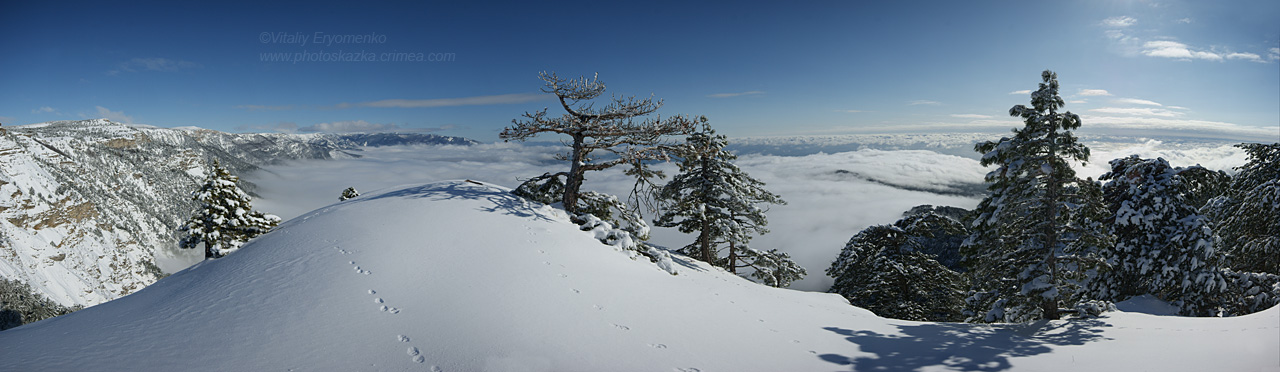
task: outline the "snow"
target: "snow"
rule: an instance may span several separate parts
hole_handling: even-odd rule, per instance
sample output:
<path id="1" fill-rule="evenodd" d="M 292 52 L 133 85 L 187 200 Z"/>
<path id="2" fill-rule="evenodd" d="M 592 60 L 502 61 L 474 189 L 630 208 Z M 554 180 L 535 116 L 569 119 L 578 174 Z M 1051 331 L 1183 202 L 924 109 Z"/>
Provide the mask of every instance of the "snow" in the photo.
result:
<path id="1" fill-rule="evenodd" d="M 299 216 L 222 259 L 200 263 L 125 297 L 64 316 L 0 332 L 0 370 L 209 370 L 674 371 L 987 370 L 1065 370 L 1252 371 L 1280 369 L 1280 307 L 1236 318 L 1185 318 L 1112 311 L 1097 319 L 994 325 L 912 322 L 880 318 L 833 295 L 765 287 L 678 255 L 672 256 L 680 274 L 672 275 L 642 257 L 634 260 L 581 231 L 560 210 L 520 200 L 501 187 L 453 181 L 383 189 Z"/>

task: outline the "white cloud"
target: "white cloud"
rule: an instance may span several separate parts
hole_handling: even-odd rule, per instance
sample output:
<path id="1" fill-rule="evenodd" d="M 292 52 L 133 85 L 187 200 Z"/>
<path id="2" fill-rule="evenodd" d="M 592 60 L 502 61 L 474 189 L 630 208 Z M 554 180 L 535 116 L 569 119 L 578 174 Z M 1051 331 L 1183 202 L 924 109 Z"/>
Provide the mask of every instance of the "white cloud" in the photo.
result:
<path id="1" fill-rule="evenodd" d="M 1110 100 L 1114 103 L 1125 104 L 1147 105 L 1152 106 L 1164 106 L 1161 104 L 1153 101 L 1140 99 L 1128 98 L 1117 98 L 1117 99 Z"/>
<path id="2" fill-rule="evenodd" d="M 1270 48 L 1268 52 L 1268 59 L 1271 60 L 1280 60 L 1280 48 Z"/>
<path id="3" fill-rule="evenodd" d="M 96 117 L 100 118 L 104 118 L 115 122 L 129 124 L 133 124 L 133 117 L 126 115 L 121 111 L 113 111 L 101 106 L 96 106 Z"/>
<path id="4" fill-rule="evenodd" d="M 296 129 L 300 132 L 327 132 L 332 133 L 355 132 L 373 132 L 394 130 L 400 127 L 395 124 L 382 124 L 370 123 L 363 120 L 357 120 L 353 121 L 339 121 L 316 124 Z"/>
<path id="5" fill-rule="evenodd" d="M 1223 57 L 1219 54 L 1213 52 L 1192 50 L 1185 44 L 1179 42 L 1166 40 L 1150 41 L 1143 44 L 1143 49 L 1142 54 L 1154 57 L 1172 58 L 1185 60 L 1198 59 L 1216 61 L 1222 61 Z"/>
<path id="6" fill-rule="evenodd" d="M 121 72 L 154 71 L 170 72 L 184 69 L 202 67 L 197 63 L 186 61 L 161 58 L 133 58 L 131 60 L 118 64 L 117 69 L 108 71 L 108 75 L 116 75 Z"/>
<path id="7" fill-rule="evenodd" d="M 515 104 L 531 102 L 551 98 L 553 95 L 536 93 L 521 93 L 517 94 L 509 94 L 452 98 L 426 99 L 392 99 L 355 103 L 340 103 L 334 107 L 338 108 L 365 107 L 392 108 L 413 108 L 482 105 Z"/>
<path id="8" fill-rule="evenodd" d="M 1180 106 L 1164 106 L 1170 109 L 1185 110 L 1189 110 L 1189 108 Z"/>
<path id="9" fill-rule="evenodd" d="M 1116 17 L 1111 17 L 1103 20 L 1101 25 L 1108 27 L 1121 28 L 1128 27 L 1132 25 L 1137 22 L 1137 19 L 1127 16 L 1118 16 Z"/>
<path id="10" fill-rule="evenodd" d="M 1111 96 L 1112 94 L 1105 90 L 1101 89 L 1081 89 L 1077 95 L 1084 96 Z"/>
<path id="11" fill-rule="evenodd" d="M 1191 133 L 1203 138 L 1216 137 L 1263 142 L 1274 142 L 1277 131 L 1276 127 L 1267 128 L 1247 126 L 1231 123 L 1199 120 L 1138 116 L 1082 116 L 1083 125 L 1104 128 L 1137 130 L 1155 135 L 1173 135 L 1177 133 Z"/>
<path id="12" fill-rule="evenodd" d="M 858 110 L 835 110 L 836 112 L 855 113 L 859 113 L 866 112 L 868 111 Z"/>
<path id="13" fill-rule="evenodd" d="M 908 105 L 941 105 L 941 103 L 936 101 L 926 100 L 915 100 L 910 102 L 909 101 Z"/>
<path id="14" fill-rule="evenodd" d="M 1175 22 L 1185 24 L 1189 24 L 1193 22 L 1194 21 L 1190 18 L 1183 18 L 1175 21 Z"/>
<path id="15" fill-rule="evenodd" d="M 1031 92 L 1031 90 L 1017 90 L 1015 91 L 1009 92 L 1010 95 L 1015 95 L 1030 94 Z"/>
<path id="16" fill-rule="evenodd" d="M 713 98 L 725 98 L 741 96 L 748 95 L 760 95 L 766 93 L 762 91 L 744 91 L 746 92 L 724 93 L 709 94 L 707 97 Z"/>
<path id="17" fill-rule="evenodd" d="M 1074 100 L 1068 101 L 1068 103 L 1075 104 L 1082 104 L 1089 103 L 1087 102 L 1089 101 L 1081 99 L 1083 100 Z"/>
<path id="18" fill-rule="evenodd" d="M 1247 53 L 1236 52 L 1225 55 L 1225 58 L 1230 60 L 1231 59 L 1238 59 L 1245 60 L 1253 62 L 1262 63 L 1267 63 L 1260 55 L 1252 53 Z"/>
<path id="19" fill-rule="evenodd" d="M 959 118 L 982 119 L 989 119 L 994 117 L 989 115 L 973 114 L 950 114 L 951 117 Z"/>
<path id="20" fill-rule="evenodd" d="M 1128 108 L 1104 107 L 1103 108 L 1091 109 L 1088 111 L 1093 112 L 1115 114 L 1150 116 L 1173 117 L 1184 115 L 1181 113 L 1163 109 L 1151 108 Z"/>

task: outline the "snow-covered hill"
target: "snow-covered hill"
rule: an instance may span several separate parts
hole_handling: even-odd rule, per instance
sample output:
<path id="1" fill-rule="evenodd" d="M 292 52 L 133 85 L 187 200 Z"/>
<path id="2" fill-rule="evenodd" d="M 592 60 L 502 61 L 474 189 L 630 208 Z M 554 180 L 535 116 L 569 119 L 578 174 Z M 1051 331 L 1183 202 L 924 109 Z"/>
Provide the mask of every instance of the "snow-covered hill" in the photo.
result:
<path id="1" fill-rule="evenodd" d="M 215 158 L 238 174 L 290 159 L 323 159 L 358 156 L 362 145 L 417 143 L 473 144 L 471 140 L 425 134 L 385 135 L 333 134 L 233 134 L 195 128 L 173 129 L 126 125 L 102 119 L 54 122 L 0 128 L 0 278 L 28 283 L 36 292 L 64 305 L 93 305 L 131 293 L 155 281 L 162 271 L 176 271 L 190 264 L 176 250 L 176 228 L 195 208 L 189 196 L 201 180 L 207 163 Z M 191 252 L 198 261 L 200 252 Z"/>
<path id="2" fill-rule="evenodd" d="M 675 276 L 644 260 L 633 260 L 576 228 L 561 211 L 518 199 L 499 186 L 453 181 L 386 189 L 323 208 L 291 220 L 226 258 L 197 264 L 134 294 L 71 314 L 0 332 L 0 370 L 403 370 L 458 371 L 769 371 L 908 370 L 1263 371 L 1280 369 L 1280 307 L 1238 318 L 1186 318 L 1115 312 L 1098 319 L 999 325 L 923 323 L 879 318 L 832 295 L 764 287 L 683 257 Z"/>

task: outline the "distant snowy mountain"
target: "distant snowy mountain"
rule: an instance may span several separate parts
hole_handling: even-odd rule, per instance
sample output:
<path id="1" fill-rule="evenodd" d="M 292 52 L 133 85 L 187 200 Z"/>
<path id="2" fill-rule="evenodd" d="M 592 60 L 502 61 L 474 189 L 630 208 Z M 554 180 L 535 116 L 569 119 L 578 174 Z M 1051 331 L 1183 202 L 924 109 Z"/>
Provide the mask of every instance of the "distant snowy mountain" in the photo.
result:
<path id="1" fill-rule="evenodd" d="M 0 370 L 163 370 L 204 371 L 281 370 L 563 371 L 829 371 L 833 370 L 1132 371 L 1275 371 L 1280 343 L 1280 308 L 1235 318 L 1183 318 L 1111 311 L 1101 318 L 998 325 L 913 322 L 880 318 L 831 294 L 793 291 L 759 285 L 700 262 L 678 257 L 678 275 L 671 275 L 644 259 L 634 260 L 578 229 L 561 211 L 515 197 L 502 187 L 459 181 L 388 188 L 319 209 L 290 221 L 226 258 L 200 263 L 131 295 L 74 313 L 0 332 Z"/>
<path id="2" fill-rule="evenodd" d="M 203 179 L 207 161 L 217 159 L 238 174 L 291 159 L 326 159 L 359 156 L 360 147 L 393 144 L 474 144 L 472 140 L 426 134 L 234 134 L 196 128 L 172 129 L 126 125 L 102 119 L 54 122 L 0 128 L 0 277 L 28 283 L 36 291 L 63 305 L 93 305 L 126 295 L 153 283 L 163 272 L 184 268 L 190 259 L 176 252 L 176 229 L 194 208 L 189 195 Z M 198 259 L 198 252 L 187 252 Z"/>

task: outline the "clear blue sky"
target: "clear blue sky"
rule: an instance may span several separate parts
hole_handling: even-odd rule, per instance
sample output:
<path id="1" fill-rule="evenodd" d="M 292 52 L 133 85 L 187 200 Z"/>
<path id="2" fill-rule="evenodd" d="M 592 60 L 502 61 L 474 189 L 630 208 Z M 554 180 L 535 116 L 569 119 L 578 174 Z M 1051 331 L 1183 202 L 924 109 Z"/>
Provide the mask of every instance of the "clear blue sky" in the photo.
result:
<path id="1" fill-rule="evenodd" d="M 406 5 L 375 2 L 279 4 L 272 2 L 186 4 L 8 2 L 0 7 L 0 121 L 7 125 L 99 117 L 165 127 L 196 126 L 233 132 L 266 131 L 421 130 L 494 142 L 498 131 L 522 113 L 553 105 L 549 95 L 539 94 L 538 71 L 554 71 L 564 76 L 599 74 L 611 93 L 665 98 L 664 114 L 707 115 L 722 132 L 735 136 L 1006 130 L 1017 123 L 1006 115 L 1010 106 L 1029 102 L 1024 90 L 1034 89 L 1042 69 L 1058 71 L 1068 109 L 1084 116 L 1086 128 L 1152 135 L 1186 132 L 1280 141 L 1280 1 L 1258 1 L 1092 1 L 780 2 L 488 3 L 457 1 Z M 304 52 L 307 58 L 357 52 L 371 61 L 268 61 L 274 55 L 291 59 Z M 343 43 L 318 44 L 315 38 L 361 36 Z M 385 61 L 398 55 L 419 61 Z"/>

